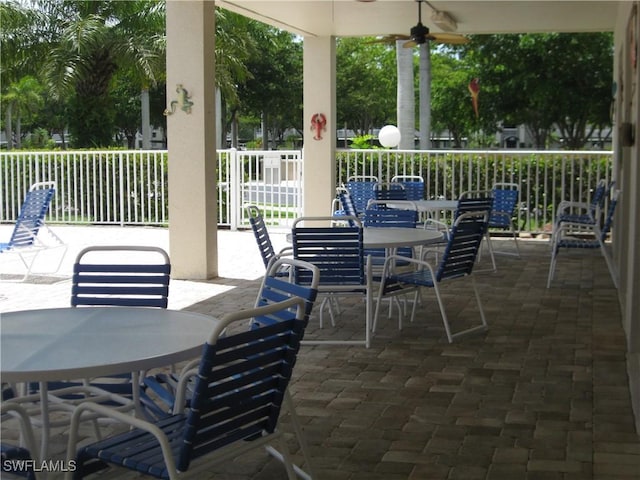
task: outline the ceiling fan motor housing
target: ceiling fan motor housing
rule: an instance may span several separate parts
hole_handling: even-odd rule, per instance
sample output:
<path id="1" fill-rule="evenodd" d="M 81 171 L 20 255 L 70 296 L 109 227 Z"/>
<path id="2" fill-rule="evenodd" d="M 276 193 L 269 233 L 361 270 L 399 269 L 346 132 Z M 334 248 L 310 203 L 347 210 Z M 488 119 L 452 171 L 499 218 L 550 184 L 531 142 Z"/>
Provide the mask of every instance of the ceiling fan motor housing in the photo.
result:
<path id="1" fill-rule="evenodd" d="M 429 29 L 421 23 L 418 23 L 417 25 L 411 28 L 410 33 L 410 38 L 418 44 L 422 44 L 426 42 L 429 38 L 428 37 L 429 33 Z"/>

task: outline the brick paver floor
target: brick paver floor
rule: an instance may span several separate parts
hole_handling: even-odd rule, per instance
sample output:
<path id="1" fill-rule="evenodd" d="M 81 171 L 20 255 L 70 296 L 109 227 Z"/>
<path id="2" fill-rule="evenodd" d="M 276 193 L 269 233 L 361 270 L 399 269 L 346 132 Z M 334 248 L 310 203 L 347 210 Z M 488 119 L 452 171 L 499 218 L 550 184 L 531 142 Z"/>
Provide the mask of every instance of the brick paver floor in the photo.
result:
<path id="1" fill-rule="evenodd" d="M 312 454 L 316 478 L 331 480 L 423 480 L 448 479 L 527 480 L 640 479 L 640 438 L 635 430 L 626 370 L 625 343 L 617 295 L 599 252 L 561 252 L 552 289 L 545 288 L 549 254 L 547 242 L 521 241 L 522 258 L 497 256 L 498 271 L 476 273 L 490 331 L 458 338 L 453 344 L 447 343 L 433 292 L 425 290 L 414 323 L 405 322 L 399 331 L 396 316 L 382 316 L 370 349 L 359 346 L 302 346 L 291 390 Z M 189 305 L 185 309 L 216 315 L 252 305 L 259 284 L 257 279 L 222 278 L 201 283 L 216 293 Z M 261 480 L 286 478 L 280 463 L 258 450 L 198 476 L 204 479 Z M 342 300 L 336 327 L 318 328 L 317 311 L 311 318 L 307 339 L 346 338 L 362 334 L 364 306 L 358 299 Z M 466 281 L 457 281 L 443 288 L 444 300 L 453 330 L 479 322 L 475 301 Z M 286 414 L 281 421 L 296 462 L 302 462 Z M 62 455 L 66 446 L 66 429 L 60 429 L 53 440 L 54 454 Z M 109 478 L 133 478 L 118 470 Z M 480 266 L 488 265 L 488 256 L 484 256 Z"/>

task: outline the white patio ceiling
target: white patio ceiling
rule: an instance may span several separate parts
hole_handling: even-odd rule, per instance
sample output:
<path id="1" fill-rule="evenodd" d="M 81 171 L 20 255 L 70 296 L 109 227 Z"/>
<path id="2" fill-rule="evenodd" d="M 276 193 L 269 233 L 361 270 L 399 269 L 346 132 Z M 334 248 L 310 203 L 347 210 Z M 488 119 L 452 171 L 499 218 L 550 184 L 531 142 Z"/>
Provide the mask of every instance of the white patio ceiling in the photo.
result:
<path id="1" fill-rule="evenodd" d="M 304 36 L 369 36 L 393 34 L 408 34 L 411 27 L 417 23 L 418 7 L 414 0 L 217 0 L 217 5 L 243 15 Z M 434 32 L 443 31 L 431 21 L 431 15 L 434 10 L 446 12 L 457 21 L 457 33 L 474 34 L 538 32 L 564 32 L 613 31 L 617 11 L 617 1 L 546 0 L 530 1 L 435 1 L 423 1 L 422 12 L 422 22 Z"/>

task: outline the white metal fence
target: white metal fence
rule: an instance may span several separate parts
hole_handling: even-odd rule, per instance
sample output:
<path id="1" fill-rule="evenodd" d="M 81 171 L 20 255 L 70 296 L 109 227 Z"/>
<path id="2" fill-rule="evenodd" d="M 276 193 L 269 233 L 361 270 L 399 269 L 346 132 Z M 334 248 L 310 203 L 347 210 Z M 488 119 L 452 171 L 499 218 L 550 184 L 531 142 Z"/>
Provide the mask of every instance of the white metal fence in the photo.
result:
<path id="1" fill-rule="evenodd" d="M 495 182 L 517 183 L 520 188 L 520 208 L 518 212 L 518 225 L 522 231 L 537 233 L 547 228 L 554 216 L 556 207 L 561 200 L 588 202 L 600 178 L 610 182 L 612 173 L 612 151 L 532 151 L 515 149 L 511 150 L 437 150 L 425 151 L 403 150 L 337 150 L 337 176 L 342 183 L 352 176 L 375 176 L 382 182 L 389 182 L 394 175 L 421 175 L 426 182 L 425 197 L 455 199 L 466 190 L 489 190 Z"/>
<path id="2" fill-rule="evenodd" d="M 612 152 L 524 151 L 518 150 L 482 151 L 438 150 L 428 151 L 338 150 L 336 154 L 338 185 L 352 176 L 374 176 L 384 183 L 396 175 L 421 175 L 425 180 L 425 197 L 430 198 L 456 198 L 465 190 L 488 189 L 496 182 L 513 182 L 520 185 L 521 199 L 518 221 L 522 231 L 538 232 L 552 220 L 555 207 L 561 200 L 588 201 L 595 186 L 601 178 L 610 181 Z M 40 181 L 56 180 L 58 189 L 48 216 L 48 222 L 81 224 L 168 225 L 167 151 L 110 151 L 0 152 L 0 222 L 14 222 L 18 215 L 23 198 L 30 185 Z M 249 226 L 243 206 L 249 203 L 259 205 L 270 226 L 289 226 L 294 218 L 302 215 L 302 151 L 238 151 L 231 149 L 218 151 L 217 186 L 218 224 L 234 229 Z"/>

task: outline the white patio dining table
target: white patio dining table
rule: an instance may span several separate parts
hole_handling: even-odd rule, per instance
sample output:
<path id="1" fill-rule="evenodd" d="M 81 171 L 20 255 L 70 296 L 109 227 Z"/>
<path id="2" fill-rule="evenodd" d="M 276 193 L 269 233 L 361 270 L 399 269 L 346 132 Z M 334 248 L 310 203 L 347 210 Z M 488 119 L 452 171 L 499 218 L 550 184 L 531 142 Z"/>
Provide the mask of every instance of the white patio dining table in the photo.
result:
<path id="1" fill-rule="evenodd" d="M 47 454 L 49 434 L 47 382 L 88 378 L 126 373 L 132 373 L 136 382 L 138 372 L 192 359 L 199 355 L 213 327 L 213 317 L 188 311 L 134 307 L 71 307 L 65 308 L 15 311 L 0 314 L 0 373 L 4 383 L 40 382 L 40 394 L 42 421 L 42 436 L 41 459 Z"/>
<path id="2" fill-rule="evenodd" d="M 384 248 L 390 250 L 394 250 L 401 247 L 408 247 L 425 245 L 440 242 L 443 238 L 443 233 L 435 230 L 427 230 L 419 228 L 389 228 L 365 227 L 363 230 L 363 244 L 364 248 Z"/>
<path id="3" fill-rule="evenodd" d="M 440 242 L 443 238 L 442 232 L 418 228 L 372 227 L 365 227 L 363 230 L 363 244 L 364 248 L 384 248 L 391 252 L 400 247 L 411 247 L 431 244 Z M 286 239 L 290 244 L 292 240 L 291 234 L 287 234 Z"/>

